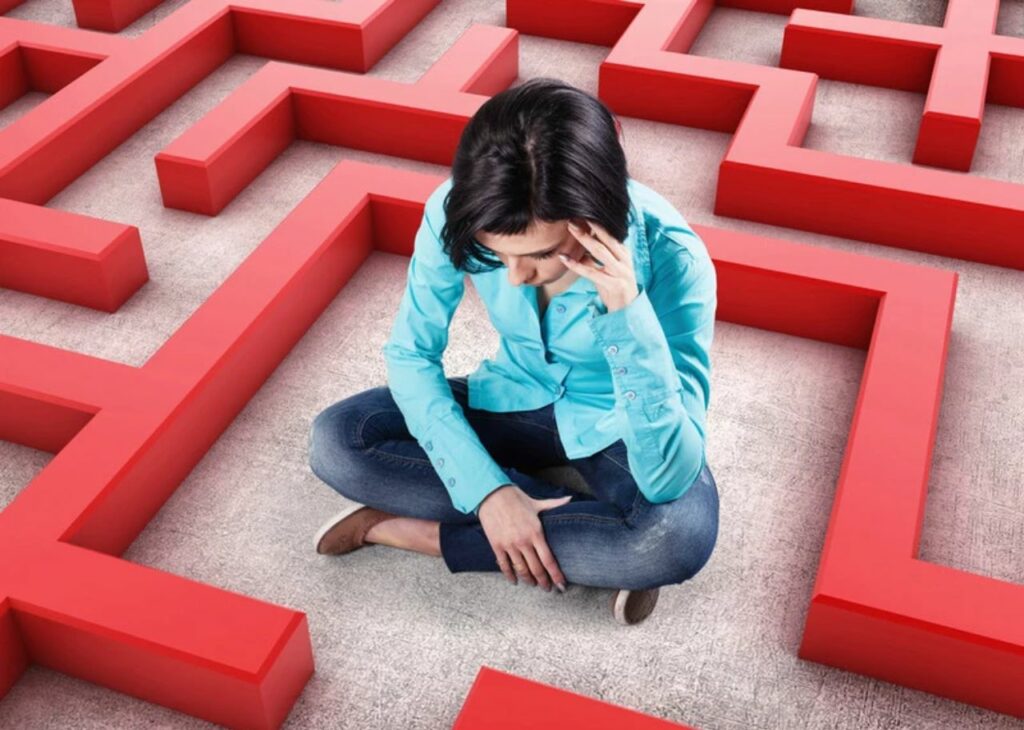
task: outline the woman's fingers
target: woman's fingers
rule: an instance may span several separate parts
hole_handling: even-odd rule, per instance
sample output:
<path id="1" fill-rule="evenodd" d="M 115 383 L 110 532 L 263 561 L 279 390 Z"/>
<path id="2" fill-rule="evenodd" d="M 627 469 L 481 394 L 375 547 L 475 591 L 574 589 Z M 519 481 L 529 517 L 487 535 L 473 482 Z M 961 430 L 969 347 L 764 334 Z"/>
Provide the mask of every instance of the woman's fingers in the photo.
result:
<path id="1" fill-rule="evenodd" d="M 608 232 L 605 228 L 595 221 L 588 221 L 590 227 L 592 231 L 592 235 L 605 244 L 611 254 L 619 261 L 626 261 L 626 258 L 628 249 L 625 244 L 617 239 Z"/>
<path id="2" fill-rule="evenodd" d="M 535 545 L 539 558 L 553 582 L 557 585 L 561 586 L 565 586 L 565 578 L 561 571 L 557 561 L 547 545 L 546 539 L 542 537 Z"/>
<path id="3" fill-rule="evenodd" d="M 507 550 L 514 570 L 517 577 L 522 579 L 529 584 L 534 584 L 534 579 L 531 573 L 529 565 L 527 560 L 519 549 L 511 545 Z"/>
<path id="4" fill-rule="evenodd" d="M 543 564 L 539 558 L 536 550 L 535 545 L 531 544 L 522 549 L 522 553 L 527 560 L 532 577 L 535 581 L 534 585 L 539 585 L 549 591 L 551 587 L 550 579 Z M 544 541 L 542 536 L 539 540 Z"/>
<path id="5" fill-rule="evenodd" d="M 594 265 L 598 261 L 588 251 L 586 254 L 592 263 L 586 262 L 582 256 L 580 260 L 574 260 L 562 253 L 558 254 L 559 259 L 567 268 L 588 278 L 598 283 L 603 283 L 611 280 L 610 275 L 602 268 Z"/>
<path id="6" fill-rule="evenodd" d="M 509 556 L 502 551 L 495 551 L 496 555 L 496 560 L 502 572 L 513 585 L 517 585 L 517 580 L 516 575 L 511 565 L 511 560 Z"/>
<path id="7" fill-rule="evenodd" d="M 621 255 L 613 249 L 611 245 L 601 236 L 582 227 L 570 223 L 570 231 L 595 260 L 600 256 L 603 268 L 608 268 L 608 262 L 621 263 Z"/>

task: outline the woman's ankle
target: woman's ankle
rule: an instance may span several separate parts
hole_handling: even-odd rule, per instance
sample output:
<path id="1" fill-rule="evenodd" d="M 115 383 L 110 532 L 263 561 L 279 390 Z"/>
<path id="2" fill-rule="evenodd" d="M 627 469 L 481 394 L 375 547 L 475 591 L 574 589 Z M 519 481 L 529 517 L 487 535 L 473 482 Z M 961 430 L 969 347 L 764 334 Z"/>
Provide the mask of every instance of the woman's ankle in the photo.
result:
<path id="1" fill-rule="evenodd" d="M 365 542 L 381 544 L 439 557 L 441 556 L 439 540 L 439 522 L 407 517 L 397 517 L 376 523 L 367 533 L 364 538 Z"/>

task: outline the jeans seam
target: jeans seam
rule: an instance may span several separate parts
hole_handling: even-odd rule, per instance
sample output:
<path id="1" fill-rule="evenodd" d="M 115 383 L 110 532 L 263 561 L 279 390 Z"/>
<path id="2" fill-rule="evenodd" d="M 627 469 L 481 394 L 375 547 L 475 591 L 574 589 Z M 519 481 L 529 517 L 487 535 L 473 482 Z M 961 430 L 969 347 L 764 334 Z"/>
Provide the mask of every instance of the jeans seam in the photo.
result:
<path id="1" fill-rule="evenodd" d="M 557 421 L 556 423 L 556 428 L 548 429 L 552 432 L 555 453 L 559 456 L 559 461 L 564 463 L 568 461 L 568 458 L 561 441 L 560 435 L 557 429 Z M 537 425 L 543 428 L 548 428 L 538 423 Z"/>
<path id="2" fill-rule="evenodd" d="M 630 510 L 630 516 L 636 513 L 639 507 L 641 502 L 641 498 L 646 499 L 641 491 L 638 486 L 637 492 L 634 497 L 634 500 Z"/>
<path id="3" fill-rule="evenodd" d="M 563 514 L 561 515 L 543 515 L 544 522 L 556 521 L 559 522 L 572 522 L 576 521 L 591 522 L 606 524 L 619 525 L 625 522 L 627 527 L 633 527 L 623 518 L 609 517 L 598 515 Z"/>
<path id="4" fill-rule="evenodd" d="M 645 497 L 637 484 L 637 490 L 627 516 L 630 517 L 635 514 L 641 502 L 641 498 Z M 631 476 L 633 476 L 631 469 L 627 465 L 623 465 L 606 451 L 602 451 L 602 455 L 614 464 Z"/>
<path id="5" fill-rule="evenodd" d="M 437 473 L 429 459 L 420 459 L 413 457 L 408 457 L 392 454 L 373 447 L 364 448 L 364 452 L 372 457 L 385 461 L 391 461 L 409 465 L 420 466 L 429 466 L 432 473 Z"/>
<path id="6" fill-rule="evenodd" d="M 628 474 L 632 475 L 631 469 L 626 465 L 624 465 L 619 462 L 606 451 L 602 451 L 602 456 L 610 461 Z"/>

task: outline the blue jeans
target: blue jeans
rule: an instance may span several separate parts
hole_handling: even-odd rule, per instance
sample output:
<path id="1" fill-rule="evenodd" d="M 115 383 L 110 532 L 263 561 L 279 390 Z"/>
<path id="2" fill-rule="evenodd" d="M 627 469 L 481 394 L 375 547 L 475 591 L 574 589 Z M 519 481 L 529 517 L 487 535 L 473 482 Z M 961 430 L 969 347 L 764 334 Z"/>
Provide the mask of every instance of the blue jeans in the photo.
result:
<path id="1" fill-rule="evenodd" d="M 559 438 L 552 403 L 536 410 L 501 413 L 469 408 L 467 377 L 447 378 L 455 398 L 485 448 L 514 483 L 530 496 L 539 499 L 574 496 L 568 503 L 538 513 L 546 541 L 568 582 L 595 587 L 641 589 L 682 582 L 694 576 L 709 559 L 717 539 L 719 499 L 716 483 L 706 466 L 686 493 L 671 502 L 652 503 L 642 494 L 628 466 L 625 444 L 621 439 L 589 457 L 568 460 Z M 312 472 L 348 499 L 397 515 L 439 521 L 441 554 L 450 572 L 501 570 L 477 515 L 455 509 L 446 488 L 422 448 L 411 435 L 387 385 L 359 392 L 330 406 L 317 415 L 310 431 L 309 456 Z M 522 471 L 570 464 L 583 476 L 593 495 L 558 486 Z"/>

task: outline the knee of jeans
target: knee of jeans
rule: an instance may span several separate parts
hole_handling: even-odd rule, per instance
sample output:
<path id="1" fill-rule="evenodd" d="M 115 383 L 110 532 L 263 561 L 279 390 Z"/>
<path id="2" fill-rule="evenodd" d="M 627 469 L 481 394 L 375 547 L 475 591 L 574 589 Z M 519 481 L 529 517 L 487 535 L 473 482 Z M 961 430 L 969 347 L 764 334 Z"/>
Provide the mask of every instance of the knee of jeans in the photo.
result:
<path id="1" fill-rule="evenodd" d="M 676 514 L 671 509 L 665 510 L 666 515 L 665 520 L 671 526 L 663 538 L 665 569 L 670 583 L 680 583 L 692 578 L 700 572 L 710 559 L 717 542 L 718 526 L 717 512 L 711 511 L 695 512 L 691 510 L 675 510 Z"/>
<path id="2" fill-rule="evenodd" d="M 718 525 L 717 515 L 713 516 L 709 516 L 699 528 L 695 528 L 687 540 L 688 568 L 685 580 L 692 578 L 701 571 L 710 559 L 717 543 Z"/>
<path id="3" fill-rule="evenodd" d="M 350 398 L 338 402 L 321 411 L 313 420 L 309 431 L 307 456 L 311 470 L 322 479 L 329 482 L 332 473 L 336 470 L 348 451 L 358 448 L 358 436 L 356 432 L 364 410 L 360 402 Z"/>

